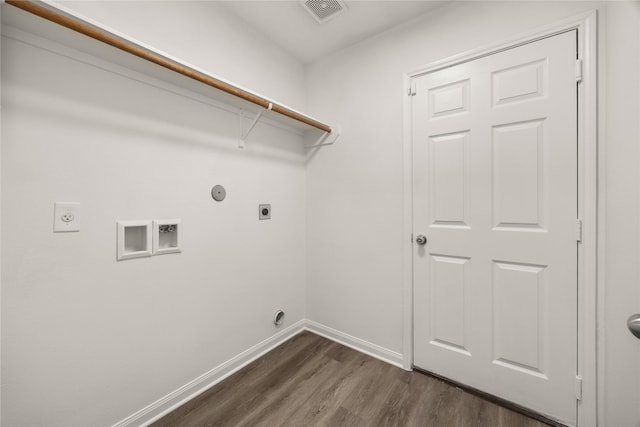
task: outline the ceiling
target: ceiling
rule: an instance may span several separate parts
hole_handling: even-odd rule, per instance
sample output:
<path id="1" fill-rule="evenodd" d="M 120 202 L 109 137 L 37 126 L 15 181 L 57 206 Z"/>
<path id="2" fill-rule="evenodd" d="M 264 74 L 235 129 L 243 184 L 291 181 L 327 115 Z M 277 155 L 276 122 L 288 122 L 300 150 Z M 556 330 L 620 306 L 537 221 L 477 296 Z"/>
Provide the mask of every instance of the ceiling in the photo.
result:
<path id="1" fill-rule="evenodd" d="M 252 26 L 256 28 L 304 64 L 310 63 L 327 55 L 415 18 L 432 10 L 441 5 L 444 1 L 430 0 L 414 0 L 410 1 L 396 0 L 345 0 L 348 9 L 327 22 L 320 24 L 304 9 L 299 0 L 241 0 L 217 2 Z"/>

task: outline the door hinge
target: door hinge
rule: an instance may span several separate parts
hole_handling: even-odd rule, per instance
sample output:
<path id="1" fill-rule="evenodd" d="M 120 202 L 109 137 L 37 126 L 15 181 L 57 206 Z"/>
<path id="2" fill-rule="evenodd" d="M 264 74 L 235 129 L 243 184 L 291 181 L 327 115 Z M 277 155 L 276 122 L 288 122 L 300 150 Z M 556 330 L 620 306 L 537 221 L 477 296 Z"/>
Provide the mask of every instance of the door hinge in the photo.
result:
<path id="1" fill-rule="evenodd" d="M 582 242 L 582 238 L 583 230 L 582 220 L 578 219 L 576 221 L 576 239 L 578 242 Z"/>
<path id="2" fill-rule="evenodd" d="M 416 84 L 415 80 L 412 80 L 409 87 L 408 92 L 408 96 L 415 96 L 417 92 Z"/>
<path id="3" fill-rule="evenodd" d="M 575 386 L 576 398 L 578 401 L 582 401 L 583 397 L 582 377 L 580 375 L 576 375 L 575 382 Z"/>
<path id="4" fill-rule="evenodd" d="M 580 58 L 576 60 L 575 68 L 575 72 L 576 80 L 578 83 L 583 81 L 583 62 Z"/>

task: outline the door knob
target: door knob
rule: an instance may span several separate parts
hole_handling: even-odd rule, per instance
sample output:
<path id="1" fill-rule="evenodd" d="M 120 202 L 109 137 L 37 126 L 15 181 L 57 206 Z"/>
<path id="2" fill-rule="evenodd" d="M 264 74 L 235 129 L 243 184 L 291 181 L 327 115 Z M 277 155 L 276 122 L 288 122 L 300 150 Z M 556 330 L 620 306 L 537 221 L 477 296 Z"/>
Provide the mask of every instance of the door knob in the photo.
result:
<path id="1" fill-rule="evenodd" d="M 424 246 L 427 242 L 427 237 L 421 234 L 416 237 L 416 243 L 421 246 Z"/>
<path id="2" fill-rule="evenodd" d="M 636 314 L 631 316 L 628 320 L 627 325 L 631 333 L 636 337 L 640 339 L 640 314 Z"/>

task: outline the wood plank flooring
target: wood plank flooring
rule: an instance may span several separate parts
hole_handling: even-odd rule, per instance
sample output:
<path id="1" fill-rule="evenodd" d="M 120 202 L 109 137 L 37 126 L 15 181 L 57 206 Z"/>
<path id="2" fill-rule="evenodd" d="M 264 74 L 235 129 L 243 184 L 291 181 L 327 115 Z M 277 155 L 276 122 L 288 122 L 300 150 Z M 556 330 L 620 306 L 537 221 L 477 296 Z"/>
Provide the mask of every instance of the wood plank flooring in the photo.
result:
<path id="1" fill-rule="evenodd" d="M 295 427 L 310 426 L 357 426 L 510 427 L 541 427 L 547 425 L 473 395 L 430 376 L 417 372 L 408 372 L 309 332 L 304 331 L 189 402 L 154 423 L 152 427 L 203 426 L 287 426 Z"/>

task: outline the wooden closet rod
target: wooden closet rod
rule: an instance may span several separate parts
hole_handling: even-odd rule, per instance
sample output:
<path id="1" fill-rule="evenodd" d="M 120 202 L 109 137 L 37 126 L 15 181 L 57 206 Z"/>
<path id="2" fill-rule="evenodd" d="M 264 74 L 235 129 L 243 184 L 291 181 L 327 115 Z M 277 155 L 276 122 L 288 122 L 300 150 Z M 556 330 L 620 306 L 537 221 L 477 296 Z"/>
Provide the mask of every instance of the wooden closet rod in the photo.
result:
<path id="1" fill-rule="evenodd" d="M 271 110 L 285 116 L 326 132 L 331 132 L 331 127 L 315 120 L 248 92 L 238 88 L 158 54 L 150 51 L 118 37 L 106 31 L 98 29 L 76 18 L 64 15 L 30 0 L 5 0 L 6 3 L 99 41 L 185 76 L 265 108 L 272 104 Z"/>

